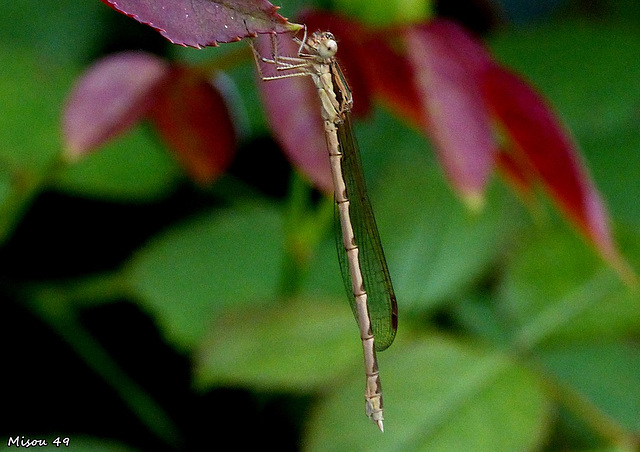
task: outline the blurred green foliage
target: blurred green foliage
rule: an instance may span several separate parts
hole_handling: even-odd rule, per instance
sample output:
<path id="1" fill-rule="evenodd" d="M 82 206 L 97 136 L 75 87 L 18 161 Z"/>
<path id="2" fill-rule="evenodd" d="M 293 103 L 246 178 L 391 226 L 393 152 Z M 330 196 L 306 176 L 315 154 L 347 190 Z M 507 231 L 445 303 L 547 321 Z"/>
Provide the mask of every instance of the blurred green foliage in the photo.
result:
<path id="1" fill-rule="evenodd" d="M 626 288 L 546 203 L 536 212 L 527 211 L 497 178 L 492 182 L 483 212 L 470 214 L 448 189 L 426 139 L 379 108 L 357 127 L 369 188 L 399 302 L 400 322 L 397 343 L 379 357 L 386 404 L 386 433 L 378 435 L 362 414 L 363 382 L 357 328 L 346 302 L 330 229 L 331 211 L 309 202 L 310 196 L 270 197 L 231 174 L 193 197 L 207 199 L 188 215 L 157 226 L 143 244 L 137 244 L 115 270 L 95 276 L 79 272 L 64 279 L 3 276 L 4 297 L 15 297 L 54 331 L 125 400 L 137 417 L 169 447 L 177 448 L 188 430 L 179 430 L 181 413 L 166 413 L 142 384 L 127 376 L 127 369 L 76 321 L 80 313 L 124 297 L 152 318 L 164 342 L 191 361 L 197 395 L 218 387 L 244 387 L 261 394 L 316 395 L 311 410 L 295 421 L 302 430 L 299 447 L 308 450 L 420 450 L 431 451 L 636 450 L 640 441 L 640 297 L 637 290 Z M 60 114 L 74 79 L 121 33 L 113 24 L 133 23 L 94 0 L 29 1 L 13 0 L 0 20 L 0 209 L 3 242 L 9 243 L 42 191 L 52 191 L 97 202 L 111 201 L 126 205 L 160 204 L 185 186 L 184 176 L 155 136 L 144 124 L 72 167 L 61 162 Z M 518 70 L 539 87 L 574 132 L 593 177 L 611 211 L 620 249 L 638 273 L 640 260 L 640 25 L 627 17 L 638 9 L 602 1 L 602 17 L 592 18 L 570 10 L 538 23 L 495 31 L 487 41 L 500 61 Z M 243 140 L 249 148 L 265 130 L 248 60 L 241 60 L 231 73 L 238 86 L 236 112 L 244 119 Z M 388 14 L 388 2 L 369 2 L 371 9 L 337 0 L 334 6 L 374 24 L 405 19 L 407 14 Z M 129 450 L 127 446 L 78 437 L 77 450 Z M 189 49 L 170 49 L 171 56 L 190 61 L 203 58 Z M 429 3 L 411 2 L 421 14 L 430 15 Z M 250 431 L 255 419 L 246 419 L 236 431 Z M 215 60 L 219 49 L 207 49 L 204 54 Z M 118 235 L 91 239 L 118 242 Z M 209 434 L 223 435 L 213 425 Z"/>

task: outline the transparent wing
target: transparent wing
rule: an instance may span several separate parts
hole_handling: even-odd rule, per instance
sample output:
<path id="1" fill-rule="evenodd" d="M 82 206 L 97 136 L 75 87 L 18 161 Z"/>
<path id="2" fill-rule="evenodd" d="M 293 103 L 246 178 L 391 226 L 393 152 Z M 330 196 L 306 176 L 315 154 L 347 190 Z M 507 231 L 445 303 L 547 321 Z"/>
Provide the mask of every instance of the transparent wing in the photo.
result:
<path id="1" fill-rule="evenodd" d="M 343 113 L 345 121 L 338 125 L 338 136 L 342 154 L 342 170 L 350 203 L 350 215 L 356 244 L 359 249 L 360 268 L 363 276 L 364 288 L 367 293 L 367 303 L 377 352 L 384 350 L 392 344 L 397 330 L 397 303 L 390 276 L 371 205 L 367 193 L 357 144 L 353 132 L 349 111 Z M 335 222 L 337 251 L 343 278 L 351 306 L 355 316 L 355 304 L 346 253 L 343 244 L 339 217 L 336 207 Z"/>

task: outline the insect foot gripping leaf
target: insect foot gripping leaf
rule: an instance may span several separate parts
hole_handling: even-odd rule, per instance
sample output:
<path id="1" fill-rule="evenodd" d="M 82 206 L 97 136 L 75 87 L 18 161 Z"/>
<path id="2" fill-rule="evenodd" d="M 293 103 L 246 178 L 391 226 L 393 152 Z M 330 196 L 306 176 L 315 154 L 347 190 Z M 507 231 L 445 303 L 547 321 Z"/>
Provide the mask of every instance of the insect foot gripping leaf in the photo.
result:
<path id="1" fill-rule="evenodd" d="M 283 32 L 299 30 L 302 26 L 291 23 L 275 11 L 279 8 L 264 0 L 101 0 L 108 6 L 157 30 L 174 44 L 198 48 L 206 46 L 215 46 L 219 42 L 233 42 L 258 33 Z"/>
<path id="2" fill-rule="evenodd" d="M 292 77 L 258 84 L 267 116 L 275 136 L 282 147 L 287 157 L 299 171 L 303 173 L 314 186 L 327 193 L 333 193 L 333 186 L 327 153 L 322 121 L 318 113 L 317 93 L 312 81 L 307 77 Z M 299 47 L 292 39 L 282 39 L 278 44 L 279 51 L 288 56 L 295 55 Z M 270 42 L 267 36 L 263 35 L 256 38 L 254 44 L 257 50 L 263 55 L 269 55 L 271 51 Z"/>

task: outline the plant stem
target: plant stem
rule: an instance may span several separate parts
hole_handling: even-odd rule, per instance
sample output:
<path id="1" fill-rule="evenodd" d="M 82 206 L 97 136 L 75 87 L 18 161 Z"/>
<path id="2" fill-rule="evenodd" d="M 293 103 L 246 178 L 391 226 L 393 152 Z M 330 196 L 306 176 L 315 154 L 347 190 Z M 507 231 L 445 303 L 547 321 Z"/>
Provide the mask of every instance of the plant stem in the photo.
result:
<path id="1" fill-rule="evenodd" d="M 602 268 L 583 284 L 579 286 L 557 303 L 553 304 L 538 314 L 536 318 L 526 324 L 516 335 L 512 343 L 512 348 L 516 354 L 529 354 L 555 332 L 560 330 L 596 304 L 604 299 L 606 295 L 621 287 L 621 283 L 608 268 Z M 596 432 L 602 437 L 614 444 L 625 447 L 637 444 L 638 440 L 587 398 L 566 385 L 560 383 L 539 363 L 534 358 L 529 361 L 543 380 L 553 391 L 558 399 L 570 410 L 582 419 Z M 636 450 L 631 447 L 627 450 Z"/>
<path id="2" fill-rule="evenodd" d="M 0 205 L 0 243 L 4 243 L 14 231 L 26 211 L 33 201 L 42 190 L 67 164 L 59 153 L 46 167 L 36 171 L 31 168 L 18 168 L 9 166 L 10 177 L 11 181 L 9 192 L 7 196 Z"/>
<path id="3" fill-rule="evenodd" d="M 333 200 L 324 196 L 318 205 L 312 212 L 309 207 L 310 188 L 307 182 L 294 172 L 286 214 L 285 233 L 287 250 L 283 270 L 282 286 L 281 292 L 286 296 L 293 296 L 298 292 L 306 274 L 310 259 L 322 238 L 329 224 L 328 220 L 333 218 Z"/>
<path id="4" fill-rule="evenodd" d="M 78 308 L 79 300 L 100 300 L 111 299 L 126 295 L 126 287 L 123 283 L 123 272 L 115 272 L 61 285 L 40 286 L 27 291 L 28 306 L 62 338 L 85 362 L 91 369 L 103 378 L 106 383 L 111 386 L 129 408 L 152 433 L 174 448 L 179 449 L 182 442 L 179 431 L 165 412 L 143 388 L 125 373 L 112 357 L 81 323 L 78 319 Z"/>
<path id="5" fill-rule="evenodd" d="M 636 451 L 640 445 L 640 438 L 627 431 L 617 422 L 592 403 L 592 402 L 568 385 L 562 383 L 555 378 L 549 375 L 541 366 L 536 364 L 538 373 L 545 374 L 544 382 L 548 389 L 553 392 L 556 398 L 566 407 L 583 420 L 599 435 L 622 451 Z"/>
<path id="6" fill-rule="evenodd" d="M 562 328 L 600 301 L 615 288 L 620 287 L 620 282 L 612 275 L 610 270 L 602 268 L 583 284 L 574 290 L 557 303 L 553 304 L 538 314 L 536 318 L 526 324 L 516 335 L 512 343 L 512 348 L 518 351 L 523 351 L 527 352 L 532 350 L 555 332 Z"/>

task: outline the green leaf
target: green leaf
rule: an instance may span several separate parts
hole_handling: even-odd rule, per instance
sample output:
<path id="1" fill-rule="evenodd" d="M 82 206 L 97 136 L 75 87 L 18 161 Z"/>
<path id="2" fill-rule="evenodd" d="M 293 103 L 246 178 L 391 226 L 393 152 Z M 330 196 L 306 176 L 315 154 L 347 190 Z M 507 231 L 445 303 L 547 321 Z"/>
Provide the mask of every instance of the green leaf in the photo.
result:
<path id="1" fill-rule="evenodd" d="M 395 25 L 403 23 L 415 23 L 427 20 L 433 13 L 433 2 L 430 0 L 387 0 L 383 1 L 379 0 L 335 0 L 337 8 L 348 15 L 356 17 L 365 23 L 376 26 L 384 26 Z"/>
<path id="2" fill-rule="evenodd" d="M 157 237 L 138 253 L 132 261 L 128 272 L 131 288 L 142 304 L 156 319 L 169 340 L 182 349 L 189 349 L 200 342 L 218 314 L 230 306 L 264 305 L 277 297 L 280 281 L 284 250 L 281 214 L 272 207 L 243 206 L 208 214 L 176 226 Z"/>
<path id="3" fill-rule="evenodd" d="M 0 24 L 0 42 L 8 42 L 15 46 L 33 49 L 38 53 L 41 62 L 48 65 L 55 62 L 65 65 L 72 63 L 82 63 L 95 54 L 96 48 L 101 46 L 109 25 L 104 22 L 110 12 L 99 1 L 87 0 L 58 0 L 54 2 L 40 2 L 37 8 L 28 0 L 14 0 L 5 5 Z"/>
<path id="4" fill-rule="evenodd" d="M 556 341 L 609 337 L 620 337 L 640 328 L 640 294 L 622 284 L 612 270 L 607 268 L 576 236 L 563 229 L 552 230 L 548 229 L 527 236 L 527 243 L 514 257 L 506 270 L 499 298 L 502 312 L 508 315 L 513 327 L 519 330 L 521 345 L 528 348 L 550 338 Z M 640 237 L 632 232 L 618 235 L 623 249 L 636 265 L 640 252 Z"/>
<path id="5" fill-rule="evenodd" d="M 340 305 L 316 299 L 268 307 L 233 309 L 228 310 L 211 326 L 209 335 L 202 344 L 196 356 L 195 372 L 197 385 L 201 387 L 218 384 L 236 385 L 241 384 L 262 389 L 311 390 L 327 385 L 349 370 L 361 363 L 361 353 L 357 327 L 346 304 Z"/>
<path id="6" fill-rule="evenodd" d="M 12 185 L 14 181 L 10 169 L 3 165 L 0 168 L 0 205 L 2 205 L 9 200 L 13 189 Z"/>
<path id="7" fill-rule="evenodd" d="M 83 195 L 122 201 L 159 199 L 170 190 L 181 172 L 167 152 L 150 133 L 146 128 L 136 127 L 129 133 L 116 139 L 100 150 L 89 155 L 68 167 L 60 176 L 56 182 L 56 187 L 62 190 Z"/>
<path id="8" fill-rule="evenodd" d="M 575 452 L 637 452 L 637 449 L 632 445 L 627 446 L 623 445 L 614 446 L 598 448 L 580 449 L 576 449 Z"/>
<path id="9" fill-rule="evenodd" d="M 615 446 L 599 448 L 589 449 L 585 450 L 583 449 L 577 450 L 574 452 L 637 452 L 637 449 L 633 445 L 627 446 L 622 445 L 618 446 Z"/>
<path id="10" fill-rule="evenodd" d="M 598 183 L 600 189 L 614 218 L 640 227 L 640 204 L 635 200 L 640 199 L 640 184 L 638 184 L 638 153 L 640 149 L 640 130 L 632 113 L 625 124 L 603 133 L 586 137 L 581 140 L 585 154 L 589 160 L 594 178 Z M 635 102 L 640 103 L 640 95 Z"/>
<path id="11" fill-rule="evenodd" d="M 541 444 L 547 431 L 549 418 L 548 402 L 534 377 L 505 356 L 471 348 L 447 339 L 436 337 L 416 343 L 410 344 L 399 341 L 392 353 L 386 352 L 379 356 L 385 403 L 385 432 L 381 435 L 365 417 L 363 400 L 364 376 L 351 378 L 328 394 L 311 418 L 305 442 L 307 450 L 351 451 L 356 450 L 379 451 L 475 451 L 520 451 L 533 450 Z"/>
<path id="12" fill-rule="evenodd" d="M 539 355 L 544 365 L 564 383 L 574 389 L 583 397 L 588 399 L 622 427 L 637 434 L 640 430 L 640 352 L 639 348 L 620 342 L 598 343 L 569 344 L 546 348 Z"/>
<path id="13" fill-rule="evenodd" d="M 26 176 L 41 176 L 41 172 L 48 170 L 51 163 L 61 152 L 59 134 L 59 118 L 62 101 L 71 82 L 72 73 L 61 66 L 39 59 L 32 49 L 9 46 L 1 46 L 0 51 L 0 89 L 2 124 L 0 128 L 0 161 L 4 166 L 16 171 L 35 172 Z"/>
<path id="14" fill-rule="evenodd" d="M 62 101 L 65 93 L 71 83 L 72 72 L 55 61 L 38 57 L 32 48 L 22 48 L 18 46 L 0 46 L 0 100 L 0 115 L 2 123 L 0 127 L 0 164 L 3 169 L 0 178 L 0 241 L 4 241 L 10 235 L 33 198 L 42 188 L 60 164 L 59 115 Z"/>
<path id="15" fill-rule="evenodd" d="M 495 37 L 491 46 L 501 61 L 526 74 L 551 100 L 563 114 L 578 137 L 605 132 L 623 125 L 633 116 L 635 102 L 640 98 L 640 87 L 637 83 L 640 73 L 640 61 L 636 57 L 640 52 L 637 28 L 617 22 L 595 22 L 565 21 L 546 24 L 521 30 L 512 29 Z"/>
<path id="16" fill-rule="evenodd" d="M 431 167 L 421 166 L 419 162 L 401 163 L 385 171 L 384 191 L 376 197 L 374 206 L 385 251 L 399 302 L 404 308 L 423 310 L 429 308 L 461 293 L 488 271 L 508 245 L 519 220 L 518 212 L 503 191 L 494 187 L 487 195 L 485 209 L 478 213 L 469 212 L 461 201 L 455 197 L 439 171 Z"/>

